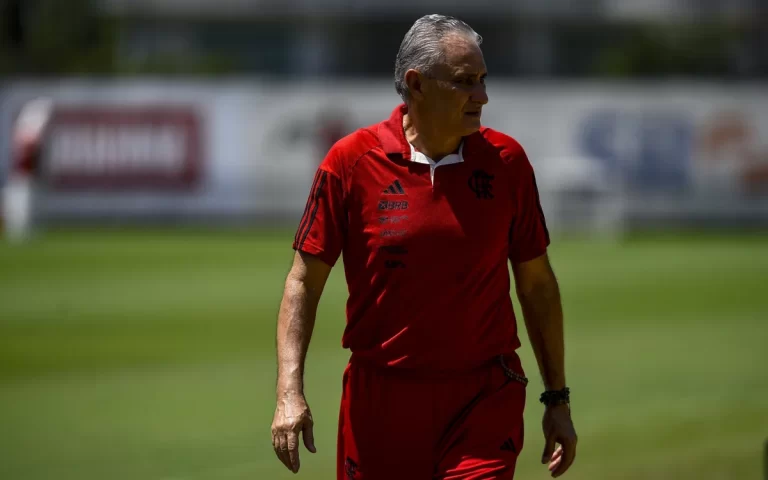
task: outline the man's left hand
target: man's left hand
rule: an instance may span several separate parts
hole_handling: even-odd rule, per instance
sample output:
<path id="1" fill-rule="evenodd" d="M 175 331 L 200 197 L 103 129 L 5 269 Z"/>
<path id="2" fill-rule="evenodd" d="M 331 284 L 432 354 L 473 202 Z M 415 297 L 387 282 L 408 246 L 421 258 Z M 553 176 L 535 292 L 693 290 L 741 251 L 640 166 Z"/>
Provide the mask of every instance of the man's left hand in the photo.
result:
<path id="1" fill-rule="evenodd" d="M 565 473 L 575 460 L 577 437 L 570 414 L 569 405 L 546 406 L 542 423 L 545 440 L 545 446 L 542 458 L 542 464 L 549 462 L 549 470 L 554 478 L 558 477 Z M 555 445 L 559 445 L 555 451 Z"/>

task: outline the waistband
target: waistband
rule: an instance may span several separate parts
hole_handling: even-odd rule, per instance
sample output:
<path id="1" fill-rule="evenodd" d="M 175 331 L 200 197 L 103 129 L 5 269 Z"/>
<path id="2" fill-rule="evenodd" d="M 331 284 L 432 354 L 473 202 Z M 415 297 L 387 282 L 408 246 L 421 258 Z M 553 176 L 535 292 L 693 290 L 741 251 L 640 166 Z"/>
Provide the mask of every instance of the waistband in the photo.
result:
<path id="1" fill-rule="evenodd" d="M 349 360 L 349 367 L 375 371 L 377 375 L 392 376 L 405 380 L 413 380 L 417 381 L 424 380 L 433 381 L 450 380 L 482 374 L 493 368 L 501 368 L 507 377 L 524 385 L 528 385 L 528 380 L 523 373 L 519 357 L 515 353 L 499 355 L 490 358 L 478 365 L 459 370 L 437 370 L 431 369 L 405 368 L 377 363 L 368 358 L 353 353 Z"/>

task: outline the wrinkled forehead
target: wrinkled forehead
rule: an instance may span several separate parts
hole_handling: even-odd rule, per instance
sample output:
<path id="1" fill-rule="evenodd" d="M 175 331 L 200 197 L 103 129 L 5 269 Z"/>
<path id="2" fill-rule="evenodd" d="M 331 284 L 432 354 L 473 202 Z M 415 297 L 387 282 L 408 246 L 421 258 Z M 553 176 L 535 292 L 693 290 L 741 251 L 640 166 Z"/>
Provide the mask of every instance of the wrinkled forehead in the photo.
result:
<path id="1" fill-rule="evenodd" d="M 486 73 L 486 67 L 482 51 L 476 41 L 469 37 L 464 35 L 457 34 L 448 36 L 442 40 L 443 56 L 438 68 L 448 74 L 462 74 L 481 75 Z"/>

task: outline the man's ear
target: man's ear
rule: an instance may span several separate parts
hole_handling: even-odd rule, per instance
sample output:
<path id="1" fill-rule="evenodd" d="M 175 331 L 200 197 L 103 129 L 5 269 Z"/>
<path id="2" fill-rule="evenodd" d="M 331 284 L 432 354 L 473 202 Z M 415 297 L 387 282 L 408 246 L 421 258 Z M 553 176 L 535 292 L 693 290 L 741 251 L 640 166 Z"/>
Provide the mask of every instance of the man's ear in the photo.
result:
<path id="1" fill-rule="evenodd" d="M 422 74 L 416 70 L 410 68 L 405 75 L 405 82 L 409 89 L 410 94 L 411 98 L 415 99 L 419 99 L 423 98 L 423 89 L 424 85 L 423 82 L 424 78 Z"/>

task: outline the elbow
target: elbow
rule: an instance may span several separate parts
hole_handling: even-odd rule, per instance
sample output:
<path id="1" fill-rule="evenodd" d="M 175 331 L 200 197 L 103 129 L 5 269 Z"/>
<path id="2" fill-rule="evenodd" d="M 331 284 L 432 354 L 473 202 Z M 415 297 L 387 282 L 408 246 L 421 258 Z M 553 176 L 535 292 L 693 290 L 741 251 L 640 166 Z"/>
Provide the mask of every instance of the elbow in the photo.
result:
<path id="1" fill-rule="evenodd" d="M 302 275 L 298 272 L 291 270 L 288 274 L 285 281 L 285 287 L 286 291 L 300 287 L 306 284 L 306 279 L 304 275 Z"/>
<path id="2" fill-rule="evenodd" d="M 559 286 L 553 275 L 552 277 L 539 279 L 538 280 L 516 285 L 516 292 L 518 297 L 521 302 L 551 301 L 559 299 Z"/>
<path id="3" fill-rule="evenodd" d="M 284 289 L 284 298 L 290 301 L 296 301 L 309 302 L 318 305 L 322 291 L 322 287 L 315 286 L 302 272 L 297 272 L 291 271 L 286 278 Z"/>

